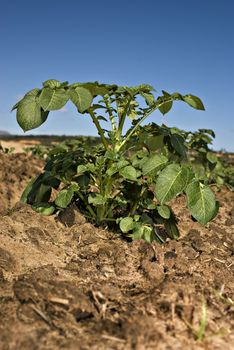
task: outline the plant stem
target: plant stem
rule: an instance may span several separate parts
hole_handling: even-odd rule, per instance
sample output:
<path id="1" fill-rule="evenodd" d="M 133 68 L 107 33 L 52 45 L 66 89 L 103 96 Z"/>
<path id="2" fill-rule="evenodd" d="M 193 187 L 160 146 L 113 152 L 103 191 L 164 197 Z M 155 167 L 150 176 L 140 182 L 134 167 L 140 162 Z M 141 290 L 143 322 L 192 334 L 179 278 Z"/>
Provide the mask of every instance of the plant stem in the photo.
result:
<path id="1" fill-rule="evenodd" d="M 111 120 L 112 131 L 116 132 L 116 126 L 113 114 L 112 115 L 111 107 L 107 99 L 108 98 L 103 97 L 103 99 L 106 105 L 109 116 L 110 122 Z"/>
<path id="2" fill-rule="evenodd" d="M 116 219 L 112 218 L 104 218 L 103 221 L 107 221 L 116 222 Z M 87 215 L 84 215 L 85 217 L 89 219 L 93 219 L 93 218 Z"/>
<path id="3" fill-rule="evenodd" d="M 143 187 L 141 190 L 141 192 L 139 196 L 136 200 L 130 211 L 129 215 L 127 216 L 131 216 L 134 215 L 134 214 L 136 210 L 139 205 L 140 198 L 142 197 L 146 189 L 146 188 Z"/>
<path id="4" fill-rule="evenodd" d="M 104 135 L 104 133 L 99 123 L 97 118 L 96 117 L 94 112 L 90 110 L 89 112 L 92 119 L 98 131 L 99 136 L 100 134 L 101 140 L 106 150 L 108 150 L 108 143 Z"/>
<path id="5" fill-rule="evenodd" d="M 112 183 L 111 178 L 107 179 L 107 181 L 103 180 L 105 181 L 101 183 L 100 184 L 99 186 L 101 195 L 105 198 L 108 198 L 111 190 Z M 100 222 L 106 219 L 107 214 L 110 208 L 106 204 L 98 208 L 97 209 L 97 217 Z"/>
<path id="6" fill-rule="evenodd" d="M 125 108 L 125 109 L 121 117 L 120 118 L 120 119 L 118 127 L 117 135 L 117 139 L 120 140 L 122 133 L 123 126 L 126 118 L 129 107 L 132 99 L 131 96 L 130 96 Z"/>
<path id="7" fill-rule="evenodd" d="M 165 104 L 165 101 L 159 104 L 155 103 L 157 104 L 148 112 L 143 116 L 133 128 L 131 131 L 125 138 L 120 145 L 118 149 L 119 152 L 121 149 L 126 143 L 135 132 L 136 130 L 144 120 L 158 108 L 164 104 Z M 171 100 L 167 100 L 166 102 L 173 101 L 173 99 L 169 99 Z"/>
<path id="8" fill-rule="evenodd" d="M 92 216 L 93 219 L 96 219 L 96 215 L 97 216 L 95 212 L 93 211 L 92 207 L 88 204 L 87 199 L 86 201 L 82 193 L 78 191 L 77 192 L 78 195 L 85 204 L 86 207 Z"/>

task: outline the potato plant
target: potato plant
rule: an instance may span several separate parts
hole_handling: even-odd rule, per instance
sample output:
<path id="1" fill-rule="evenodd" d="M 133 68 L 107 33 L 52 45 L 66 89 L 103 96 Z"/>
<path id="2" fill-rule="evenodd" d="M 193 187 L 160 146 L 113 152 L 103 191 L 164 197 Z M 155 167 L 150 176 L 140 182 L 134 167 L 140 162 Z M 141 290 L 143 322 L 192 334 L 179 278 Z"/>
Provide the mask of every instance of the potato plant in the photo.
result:
<path id="1" fill-rule="evenodd" d="M 180 130 L 180 132 L 184 137 L 189 156 L 188 159 L 192 165 L 193 169 L 196 173 L 198 178 L 204 181 L 205 183 L 214 184 L 218 187 L 225 185 L 230 189 L 233 190 L 234 178 L 234 169 L 232 164 L 223 156 L 221 157 L 210 148 L 215 137 L 214 131 L 210 129 L 198 129 L 198 131 L 192 132 L 190 131 L 188 132 Z"/>
<path id="2" fill-rule="evenodd" d="M 168 127 L 165 125 L 160 126 L 154 123 L 153 123 L 142 129 L 142 135 L 140 138 L 144 137 L 144 133 L 150 134 L 153 141 L 151 147 L 153 146 L 155 151 L 159 152 L 163 152 L 172 156 L 175 161 L 176 157 L 178 161 L 182 159 L 191 165 L 195 173 L 197 178 L 207 184 L 216 185 L 218 189 L 223 185 L 227 186 L 232 191 L 234 187 L 234 168 L 232 160 L 224 155 L 222 156 L 211 150 L 210 146 L 215 138 L 215 134 L 213 130 L 209 129 L 199 129 L 194 132 L 181 130 L 175 127 Z"/>
<path id="3" fill-rule="evenodd" d="M 181 194 L 186 194 L 188 207 L 193 218 L 202 224 L 206 224 L 213 219 L 217 212 L 217 204 L 214 194 L 204 180 L 197 177 L 187 159 L 187 150 L 184 138 L 178 133 L 169 132 L 167 128 L 160 128 L 157 124 L 142 126 L 143 122 L 157 109 L 163 114 L 169 113 L 175 101 L 181 101 L 198 110 L 204 110 L 203 104 L 199 98 L 190 94 L 184 95 L 162 91 L 162 95 L 155 97 L 155 90 L 150 85 L 143 85 L 132 87 L 92 83 L 77 83 L 69 85 L 67 81 L 63 83 L 56 80 L 45 81 L 42 88 L 29 91 L 12 109 L 17 109 L 17 121 L 24 131 L 39 127 L 48 117 L 50 111 L 62 109 L 69 100 L 76 106 L 79 113 L 84 115 L 88 123 L 87 114 L 96 127 L 102 144 L 87 150 L 84 145 L 66 152 L 59 152 L 52 154 L 45 167 L 43 172 L 30 181 L 21 198 L 23 202 L 31 204 L 34 209 L 43 214 L 48 215 L 64 209 L 72 203 L 76 204 L 89 221 L 99 226 L 107 226 L 113 229 L 120 229 L 122 233 L 133 239 L 144 239 L 149 242 L 156 240 L 160 242 L 164 241 L 166 231 L 168 237 L 173 239 L 179 236 L 177 225 L 177 220 L 169 204 L 172 199 Z M 125 125 L 128 117 L 131 121 L 131 127 L 125 132 Z M 51 196 L 52 190 L 56 192 L 56 197 Z"/>

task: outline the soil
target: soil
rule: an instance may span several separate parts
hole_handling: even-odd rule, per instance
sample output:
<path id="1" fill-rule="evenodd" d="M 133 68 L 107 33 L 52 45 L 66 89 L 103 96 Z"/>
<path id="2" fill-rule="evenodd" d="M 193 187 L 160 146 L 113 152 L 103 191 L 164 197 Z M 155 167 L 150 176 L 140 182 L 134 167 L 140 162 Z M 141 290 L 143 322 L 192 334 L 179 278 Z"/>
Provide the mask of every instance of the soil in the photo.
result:
<path id="1" fill-rule="evenodd" d="M 230 350 L 234 348 L 234 239 L 234 193 L 224 188 L 216 194 L 221 205 L 218 216 L 206 228 L 191 219 L 185 207 L 185 199 L 181 196 L 174 201 L 173 208 L 179 217 L 180 239 L 161 245 L 155 243 L 150 245 L 143 241 L 127 242 L 116 234 L 93 226 L 85 220 L 75 207 L 71 207 L 59 218 L 42 216 L 34 211 L 27 205 L 18 202 L 21 193 L 30 176 L 36 175 L 44 163 L 23 154 L 0 154 L 0 304 L 0 350 L 54 350 L 58 349 L 137 350 L 168 350 L 185 349 Z M 207 310 L 207 319 L 204 339 L 198 340 L 199 324 L 202 318 L 202 305 Z"/>
<path id="2" fill-rule="evenodd" d="M 38 140 L 32 140 L 28 139 L 28 140 L 23 139 L 16 141 L 18 140 L 9 140 L 5 138 L 2 140 L 1 141 L 1 145 L 3 148 L 7 148 L 12 149 L 16 153 L 24 152 L 24 149 L 37 145 L 39 145 L 42 143 Z"/>
<path id="3" fill-rule="evenodd" d="M 6 210 L 12 207 L 19 199 L 22 193 L 30 178 L 37 175 L 40 171 L 44 165 L 43 161 L 28 156 L 24 153 L 15 153 L 8 155 L 0 152 L 0 210 L 0 214 Z"/>

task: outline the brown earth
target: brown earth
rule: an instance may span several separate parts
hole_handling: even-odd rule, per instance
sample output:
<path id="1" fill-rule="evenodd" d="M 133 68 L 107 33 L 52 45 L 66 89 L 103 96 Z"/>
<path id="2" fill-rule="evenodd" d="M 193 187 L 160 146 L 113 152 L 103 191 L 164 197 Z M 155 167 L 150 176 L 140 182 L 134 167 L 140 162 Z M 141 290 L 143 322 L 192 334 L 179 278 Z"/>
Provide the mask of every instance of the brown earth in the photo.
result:
<path id="1" fill-rule="evenodd" d="M 1 146 L 4 148 L 12 149 L 13 152 L 16 153 L 24 152 L 24 149 L 30 147 L 37 145 L 40 145 L 41 143 L 40 141 L 36 139 L 32 140 L 26 140 L 24 139 L 16 141 L 14 140 L 8 140 L 2 139 L 4 140 L 0 140 L 1 142 Z"/>
<path id="2" fill-rule="evenodd" d="M 41 161 L 32 157 L 28 157 L 25 153 L 15 153 L 8 155 L 0 152 L 0 213 L 12 207 L 19 199 L 23 190 L 27 184 L 30 177 L 37 175 L 42 168 L 44 163 Z"/>
<path id="3" fill-rule="evenodd" d="M 41 162 L 20 154 L 5 155 L 0 154 L 0 242 L 0 350 L 21 350 L 91 349 L 104 350 L 108 349 L 165 350 L 187 349 L 230 350 L 234 348 L 234 282 L 233 278 L 234 266 L 234 193 L 224 189 L 216 195 L 221 203 L 220 212 L 214 221 L 205 227 L 191 220 L 185 206 L 185 199 L 180 197 L 174 201 L 173 208 L 178 215 L 181 238 L 177 241 L 169 241 L 164 245 L 154 244 L 150 245 L 142 241 L 126 242 L 116 234 L 96 228 L 87 222 L 72 206 L 59 221 L 52 217 L 44 217 L 33 211 L 29 206 L 16 203 L 28 179 L 37 173 L 42 166 Z M 207 319 L 204 339 L 198 341 L 196 333 L 201 320 L 202 306 L 206 305 Z"/>

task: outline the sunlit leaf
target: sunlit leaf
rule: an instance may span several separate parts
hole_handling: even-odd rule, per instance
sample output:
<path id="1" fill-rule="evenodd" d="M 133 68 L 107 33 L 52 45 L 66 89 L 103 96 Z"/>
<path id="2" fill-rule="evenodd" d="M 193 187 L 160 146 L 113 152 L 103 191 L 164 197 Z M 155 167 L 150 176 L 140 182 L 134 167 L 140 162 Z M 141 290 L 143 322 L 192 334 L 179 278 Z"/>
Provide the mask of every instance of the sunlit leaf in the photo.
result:
<path id="1" fill-rule="evenodd" d="M 85 88 L 81 87 L 77 87 L 73 89 L 69 89 L 69 95 L 71 100 L 76 106 L 79 112 L 82 113 L 86 111 L 91 105 L 93 98 L 92 93 L 91 95 L 90 91 Z"/>
<path id="2" fill-rule="evenodd" d="M 155 100 L 154 95 L 149 93 L 143 93 L 145 92 L 141 93 L 141 95 L 145 100 L 148 106 L 152 106 L 155 102 Z"/>
<path id="3" fill-rule="evenodd" d="M 61 88 L 62 89 L 53 89 L 48 87 L 44 87 L 46 88 L 43 88 L 39 98 L 39 102 L 44 111 L 60 110 L 67 102 L 69 98 L 65 89 Z"/>
<path id="4" fill-rule="evenodd" d="M 157 101 L 159 105 L 158 110 L 159 108 L 159 110 L 163 115 L 169 112 L 172 107 L 173 103 L 172 99 L 170 98 L 172 97 L 159 97 Z"/>
<path id="5" fill-rule="evenodd" d="M 71 186 L 65 189 L 62 189 L 58 194 L 55 200 L 55 204 L 59 207 L 61 208 L 65 208 L 70 204 L 74 194 L 74 190 L 73 186 Z"/>
<path id="6" fill-rule="evenodd" d="M 43 202 L 39 202 L 34 204 L 33 203 L 32 208 L 33 210 L 43 215 L 48 216 L 53 214 L 55 210 L 55 206 L 52 204 Z"/>
<path id="7" fill-rule="evenodd" d="M 215 196 L 211 189 L 207 186 L 198 181 L 194 181 L 188 185 L 186 189 L 186 193 L 188 202 L 188 206 L 190 211 L 192 215 L 199 223 L 204 224 L 205 224 L 211 220 L 216 212 L 216 203 Z"/>
<path id="8" fill-rule="evenodd" d="M 158 154 L 153 154 L 153 155 L 147 158 L 146 161 L 143 162 L 142 169 L 143 175 L 146 175 L 150 173 L 154 172 L 154 173 L 164 167 L 168 161 L 168 158 L 162 155 Z"/>
<path id="9" fill-rule="evenodd" d="M 24 131 L 27 131 L 38 127 L 45 122 L 48 116 L 49 112 L 44 112 L 41 107 L 38 101 L 38 92 L 34 91 L 34 93 L 28 94 L 19 102 L 16 108 L 17 108 L 17 113 L 16 115 L 18 124 L 19 124 Z"/>
<path id="10" fill-rule="evenodd" d="M 56 88 L 61 86 L 61 82 L 57 80 L 53 79 L 49 79 L 51 80 L 48 80 L 44 82 L 43 83 L 43 87 L 48 88 L 46 87 L 52 88 L 50 89 Z"/>
<path id="11" fill-rule="evenodd" d="M 119 224 L 120 228 L 123 233 L 127 233 L 128 232 L 134 228 L 134 223 L 133 218 L 129 217 L 126 217 L 122 219 L 121 220 Z"/>
<path id="12" fill-rule="evenodd" d="M 97 193 L 91 193 L 88 197 L 88 203 L 90 204 L 94 204 L 92 205 L 97 206 L 104 205 L 106 201 L 106 200 L 101 194 Z"/>
<path id="13" fill-rule="evenodd" d="M 137 173 L 136 169 L 132 166 L 128 165 L 130 166 L 127 166 L 121 169 L 120 170 L 119 172 L 121 176 L 122 176 L 126 179 L 135 181 L 136 179 L 137 181 Z"/>
<path id="14" fill-rule="evenodd" d="M 130 163 L 126 160 L 122 160 L 118 162 L 116 162 L 110 167 L 109 168 L 106 173 L 107 173 L 108 176 L 112 176 L 116 173 L 122 168 L 127 166 Z"/>
<path id="15" fill-rule="evenodd" d="M 155 189 L 155 194 L 158 200 L 163 204 L 169 201 L 174 198 L 181 193 L 182 193 L 186 186 L 188 182 L 188 175 L 189 169 L 185 166 L 181 166 L 178 164 L 171 164 L 162 170 L 157 179 Z"/>
<path id="16" fill-rule="evenodd" d="M 216 154 L 212 152 L 207 152 L 207 155 L 206 156 L 210 163 L 214 164 L 218 162 L 218 159 Z"/>
<path id="17" fill-rule="evenodd" d="M 70 87 L 72 88 L 81 87 L 86 89 L 91 93 L 92 97 L 94 97 L 99 96 L 97 95 L 103 96 L 107 94 L 110 94 L 117 89 L 117 85 L 100 84 L 97 82 L 88 82 L 86 83 L 76 83 L 71 85 Z"/>
<path id="18" fill-rule="evenodd" d="M 169 207 L 165 205 L 161 205 L 157 207 L 158 212 L 161 217 L 165 219 L 169 219 L 170 218 L 171 212 Z"/>
<path id="19" fill-rule="evenodd" d="M 183 96 L 183 100 L 192 107 L 199 110 L 205 110 L 204 106 L 201 100 L 196 96 L 190 94 L 188 95 Z"/>

